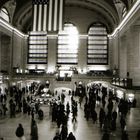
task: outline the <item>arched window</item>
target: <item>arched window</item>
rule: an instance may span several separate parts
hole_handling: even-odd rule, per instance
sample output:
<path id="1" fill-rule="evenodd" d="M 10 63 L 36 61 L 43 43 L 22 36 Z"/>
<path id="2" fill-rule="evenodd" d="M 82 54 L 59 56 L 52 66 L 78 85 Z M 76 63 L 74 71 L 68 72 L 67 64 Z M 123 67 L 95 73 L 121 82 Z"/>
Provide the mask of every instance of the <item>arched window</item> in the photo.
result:
<path id="1" fill-rule="evenodd" d="M 64 25 L 64 30 L 59 32 L 58 37 L 58 43 L 57 58 L 57 64 L 77 64 L 78 62 L 78 46 L 79 42 L 78 37 L 78 31 L 76 27 L 72 24 L 69 23 L 68 25 L 68 23 Z"/>
<path id="2" fill-rule="evenodd" d="M 88 59 L 87 57 L 87 62 L 89 65 L 93 65 L 96 64 L 94 65 L 104 64 L 108 64 L 108 42 L 107 31 L 106 27 L 103 24 L 97 23 L 95 24 L 94 24 L 89 28 L 88 35 L 88 49 L 87 53 L 88 53 L 87 55 Z"/>
<path id="3" fill-rule="evenodd" d="M 45 32 L 31 32 L 29 33 L 28 46 L 29 44 L 28 49 L 28 63 L 31 64 L 45 64 L 47 63 L 48 55 L 48 40 L 47 33 Z"/>
<path id="4" fill-rule="evenodd" d="M 8 22 L 10 22 L 9 14 L 7 10 L 5 8 L 1 8 L 0 13 L 0 17 L 2 18 Z"/>

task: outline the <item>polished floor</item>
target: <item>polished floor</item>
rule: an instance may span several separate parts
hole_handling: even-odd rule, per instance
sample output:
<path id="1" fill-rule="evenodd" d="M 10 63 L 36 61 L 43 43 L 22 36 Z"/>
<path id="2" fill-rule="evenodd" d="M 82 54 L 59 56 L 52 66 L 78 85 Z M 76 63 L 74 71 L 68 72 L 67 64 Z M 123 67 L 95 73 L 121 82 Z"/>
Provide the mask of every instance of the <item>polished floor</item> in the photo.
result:
<path id="1" fill-rule="evenodd" d="M 101 140 L 103 133 L 103 132 L 99 127 L 99 122 L 98 122 L 95 124 L 93 124 L 92 120 L 86 121 L 84 117 L 83 105 L 82 103 L 82 107 L 78 106 L 78 111 L 77 122 L 72 123 L 72 119 L 71 114 L 68 123 L 68 130 L 69 132 L 73 132 L 76 138 L 76 140 Z M 27 115 L 23 115 L 21 112 L 20 114 L 16 114 L 16 118 L 10 118 L 8 113 L 6 117 L 0 117 L 0 137 L 4 138 L 4 140 L 17 140 L 17 138 L 15 135 L 15 131 L 19 123 L 22 123 L 25 131 L 25 134 L 26 140 L 30 140 L 30 131 L 31 117 Z M 51 117 L 49 111 L 49 106 L 47 105 L 42 105 L 41 107 L 44 111 L 45 116 L 43 120 L 38 120 L 37 116 L 36 119 L 38 128 L 39 140 L 53 140 L 54 134 L 55 136 L 56 131 L 60 131 L 59 130 L 55 122 L 51 122 Z M 127 116 L 127 129 L 129 136 L 129 140 L 136 140 L 136 134 L 138 129 L 140 129 L 140 108 L 131 108 L 131 110 Z M 116 131 L 110 132 L 110 140 L 121 140 L 121 132 L 119 120 L 119 116 L 118 115 L 117 124 L 117 129 Z M 70 96 L 67 95 L 65 102 L 70 101 Z M 97 105 L 96 109 L 99 110 L 99 108 Z M 76 97 L 75 98 L 78 102 L 78 98 Z"/>

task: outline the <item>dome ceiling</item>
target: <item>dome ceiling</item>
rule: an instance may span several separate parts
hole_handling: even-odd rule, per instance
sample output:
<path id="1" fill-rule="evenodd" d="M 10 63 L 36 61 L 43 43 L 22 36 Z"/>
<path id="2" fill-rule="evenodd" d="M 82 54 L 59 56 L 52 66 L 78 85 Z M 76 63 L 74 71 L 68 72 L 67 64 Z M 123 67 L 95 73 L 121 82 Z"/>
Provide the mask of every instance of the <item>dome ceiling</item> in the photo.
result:
<path id="1" fill-rule="evenodd" d="M 107 19 L 107 23 L 109 23 L 109 27 L 111 24 L 111 28 L 110 31 L 111 33 L 118 24 L 119 24 L 120 20 L 115 3 L 120 2 L 120 1 L 124 3 L 128 10 L 129 4 L 128 0 L 65 0 L 65 6 L 67 6 L 67 7 L 71 5 L 80 6 L 80 7 L 95 11 L 98 13 L 100 13 L 103 17 Z M 32 25 L 32 0 L 0 0 L 0 7 L 2 7 L 9 1 L 15 3 L 16 7 L 14 10 L 13 18 L 12 20 L 12 24 L 19 29 L 24 32 L 27 33 L 30 29 Z"/>

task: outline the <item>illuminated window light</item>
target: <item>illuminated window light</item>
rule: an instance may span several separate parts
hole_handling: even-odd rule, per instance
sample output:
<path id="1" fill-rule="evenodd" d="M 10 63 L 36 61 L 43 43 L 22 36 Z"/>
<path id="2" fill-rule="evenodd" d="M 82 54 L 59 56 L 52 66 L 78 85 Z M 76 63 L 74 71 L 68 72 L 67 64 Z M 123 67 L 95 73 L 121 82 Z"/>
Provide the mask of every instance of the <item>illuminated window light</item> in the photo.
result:
<path id="1" fill-rule="evenodd" d="M 70 64 L 73 63 L 77 63 L 78 59 L 77 57 L 79 44 L 79 34 L 77 28 L 72 24 L 67 23 L 67 24 L 64 25 L 64 29 L 63 31 L 59 31 L 58 36 L 58 47 L 57 58 L 58 56 L 57 62 L 60 63 L 64 63 L 62 64 L 66 63 Z"/>
<path id="2" fill-rule="evenodd" d="M 24 70 L 20 69 L 20 73 L 24 72 L 22 71 Z"/>
<path id="3" fill-rule="evenodd" d="M 134 98 L 134 94 L 130 93 L 129 92 L 128 97 Z"/>
<path id="4" fill-rule="evenodd" d="M 116 90 L 117 96 L 117 97 L 121 98 L 120 99 L 124 97 L 124 92 L 120 90 Z"/>
<path id="5" fill-rule="evenodd" d="M 90 67 L 89 65 L 88 70 L 93 70 L 104 71 L 109 69 L 109 66 L 107 65 L 95 65 Z"/>
<path id="6" fill-rule="evenodd" d="M 8 9 L 2 8 L 1 7 L 0 13 L 0 17 L 4 19 L 5 21 L 9 22 L 10 21 L 9 14 L 7 10 Z"/>
<path id="7" fill-rule="evenodd" d="M 48 73 L 54 73 L 55 69 L 55 67 L 49 66 L 47 72 Z"/>
<path id="8" fill-rule="evenodd" d="M 67 77 L 71 77 L 73 73 L 72 71 L 60 71 L 60 77 L 65 77 L 67 73 Z"/>

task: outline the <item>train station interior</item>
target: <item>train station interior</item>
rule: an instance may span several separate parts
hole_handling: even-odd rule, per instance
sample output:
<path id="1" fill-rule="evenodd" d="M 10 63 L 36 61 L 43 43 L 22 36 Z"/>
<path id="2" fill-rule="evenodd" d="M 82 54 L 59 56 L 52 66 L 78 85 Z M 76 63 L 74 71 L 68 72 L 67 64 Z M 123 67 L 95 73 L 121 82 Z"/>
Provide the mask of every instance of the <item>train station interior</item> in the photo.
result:
<path id="1" fill-rule="evenodd" d="M 0 140 L 92 140 L 140 140 L 140 13 L 140 0 L 0 0 Z M 19 137 L 16 132 L 20 123 L 23 128 L 24 133 Z"/>

